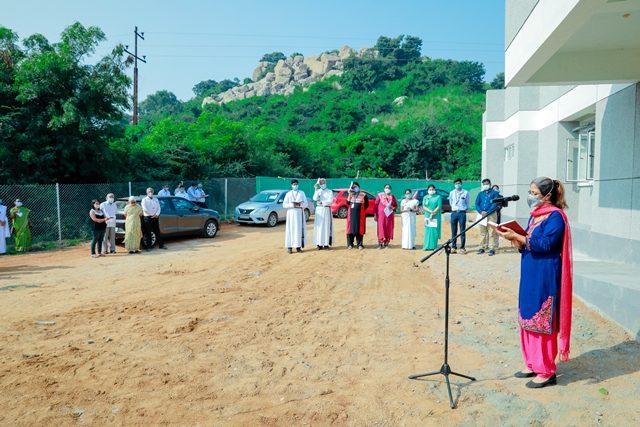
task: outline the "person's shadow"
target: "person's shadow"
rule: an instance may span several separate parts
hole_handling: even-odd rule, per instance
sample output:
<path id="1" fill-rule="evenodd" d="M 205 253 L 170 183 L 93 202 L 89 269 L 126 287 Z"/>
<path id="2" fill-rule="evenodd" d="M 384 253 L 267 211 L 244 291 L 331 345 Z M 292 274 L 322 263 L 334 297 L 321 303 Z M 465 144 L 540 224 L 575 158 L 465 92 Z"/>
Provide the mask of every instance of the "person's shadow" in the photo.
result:
<path id="1" fill-rule="evenodd" d="M 596 384 L 608 379 L 620 376 L 627 375 L 640 371 L 640 341 L 631 340 L 620 343 L 608 348 L 592 350 L 572 358 L 565 364 L 559 364 L 562 373 L 558 381 L 558 385 L 564 385 L 583 380 L 587 380 L 589 384 Z"/>

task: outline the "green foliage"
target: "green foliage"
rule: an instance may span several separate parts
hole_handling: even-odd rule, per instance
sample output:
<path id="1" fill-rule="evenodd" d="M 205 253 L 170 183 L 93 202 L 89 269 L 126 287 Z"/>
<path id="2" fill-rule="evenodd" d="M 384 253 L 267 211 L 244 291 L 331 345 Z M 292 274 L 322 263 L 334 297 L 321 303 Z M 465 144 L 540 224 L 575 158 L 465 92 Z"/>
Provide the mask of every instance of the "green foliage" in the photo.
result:
<path id="1" fill-rule="evenodd" d="M 490 84 L 491 89 L 504 89 L 505 87 L 505 80 L 504 72 L 499 72 L 495 77 Z"/>
<path id="2" fill-rule="evenodd" d="M 112 153 L 107 142 L 122 133 L 123 110 L 128 107 L 128 88 L 130 81 L 124 72 L 125 66 L 122 46 L 118 46 L 95 64 L 88 64 L 87 59 L 105 38 L 104 34 L 98 27 L 86 27 L 76 23 L 62 31 L 60 43 L 51 44 L 44 36 L 37 34 L 23 40 L 23 50 L 18 45 L 18 36 L 7 28 L 0 28 L 0 123 L 0 180 L 7 182 L 61 182 L 105 179 L 110 170 L 103 166 L 112 163 Z"/>
<path id="3" fill-rule="evenodd" d="M 265 62 L 276 63 L 280 60 L 286 60 L 287 57 L 281 52 L 271 52 L 273 53 L 268 53 L 264 54 L 262 58 L 261 57 L 260 62 Z"/>
<path id="4" fill-rule="evenodd" d="M 192 90 L 197 97 L 203 97 L 210 96 L 224 92 L 240 84 L 240 80 L 236 78 L 232 80 L 226 79 L 219 82 L 212 80 L 208 80 L 202 81 L 194 86 Z"/>

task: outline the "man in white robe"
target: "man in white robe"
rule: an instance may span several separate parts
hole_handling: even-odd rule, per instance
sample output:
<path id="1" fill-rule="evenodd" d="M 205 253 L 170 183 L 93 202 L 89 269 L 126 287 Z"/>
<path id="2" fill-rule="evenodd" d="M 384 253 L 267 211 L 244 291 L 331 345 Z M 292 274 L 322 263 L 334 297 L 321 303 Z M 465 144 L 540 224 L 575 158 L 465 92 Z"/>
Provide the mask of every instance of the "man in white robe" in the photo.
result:
<path id="1" fill-rule="evenodd" d="M 290 254 L 292 252 L 292 248 L 296 248 L 296 252 L 302 252 L 305 242 L 306 227 L 304 217 L 304 210 L 309 205 L 304 191 L 298 189 L 298 180 L 294 179 L 291 182 L 292 191 L 287 192 L 283 201 L 283 207 L 287 210 L 285 236 L 285 246 Z"/>
<path id="2" fill-rule="evenodd" d="M 331 206 L 334 200 L 334 195 L 332 190 L 328 189 L 324 178 L 319 178 L 317 182 L 314 186 L 315 190 L 313 200 L 317 203 L 315 211 L 314 228 L 314 244 L 317 246 L 318 250 L 329 249 L 333 241 L 333 230 Z"/>
<path id="3" fill-rule="evenodd" d="M 6 239 L 10 237 L 10 228 L 8 219 L 7 214 L 7 207 L 2 204 L 2 200 L 0 200 L 0 254 L 6 254 Z"/>

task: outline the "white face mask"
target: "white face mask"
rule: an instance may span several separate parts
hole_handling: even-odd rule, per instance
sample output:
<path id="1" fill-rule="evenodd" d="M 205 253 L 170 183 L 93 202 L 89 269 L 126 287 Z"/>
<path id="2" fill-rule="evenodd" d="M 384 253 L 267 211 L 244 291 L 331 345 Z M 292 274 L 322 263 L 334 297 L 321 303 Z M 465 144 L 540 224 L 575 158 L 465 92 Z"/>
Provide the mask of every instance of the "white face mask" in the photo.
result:
<path id="1" fill-rule="evenodd" d="M 486 191 L 490 189 L 490 186 L 486 184 L 485 184 L 483 185 L 482 186 L 482 191 Z"/>
<path id="2" fill-rule="evenodd" d="M 320 188 L 323 190 L 327 188 L 326 184 L 320 184 Z"/>
<path id="3" fill-rule="evenodd" d="M 112 197 L 108 197 L 110 198 L 107 198 L 108 203 L 112 203 L 114 202 L 114 198 Z"/>
<path id="4" fill-rule="evenodd" d="M 147 196 L 150 198 L 153 198 L 153 194 L 154 193 L 150 192 L 148 194 L 147 192 Z"/>
<path id="5" fill-rule="evenodd" d="M 410 199 L 411 198 L 411 194 L 405 194 L 405 199 Z"/>
<path id="6" fill-rule="evenodd" d="M 428 193 L 430 195 L 434 195 L 435 193 L 435 191 L 433 190 L 429 190 Z"/>
<path id="7" fill-rule="evenodd" d="M 387 194 L 387 195 L 391 193 L 391 190 L 387 188 L 384 189 L 385 194 Z"/>
<path id="8" fill-rule="evenodd" d="M 292 190 L 294 191 L 298 190 L 298 185 L 292 185 Z"/>
<path id="9" fill-rule="evenodd" d="M 23 205 L 23 203 L 21 202 L 16 202 L 15 205 L 17 207 L 22 207 Z"/>

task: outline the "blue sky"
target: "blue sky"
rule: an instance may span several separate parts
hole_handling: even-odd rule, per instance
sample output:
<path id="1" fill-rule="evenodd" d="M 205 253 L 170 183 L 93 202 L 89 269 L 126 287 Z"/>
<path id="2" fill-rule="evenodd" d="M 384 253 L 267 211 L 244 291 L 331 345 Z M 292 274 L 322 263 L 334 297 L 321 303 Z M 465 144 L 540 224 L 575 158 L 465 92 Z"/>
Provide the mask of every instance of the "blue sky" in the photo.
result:
<path id="1" fill-rule="evenodd" d="M 287 54 L 294 52 L 310 55 L 348 45 L 355 48 L 372 47 L 379 35 L 394 37 L 403 33 L 423 39 L 423 56 L 484 62 L 487 73 L 485 79 L 491 81 L 496 74 L 504 70 L 504 0 L 457 0 L 453 1 L 431 0 L 324 0 L 320 1 L 290 0 L 253 1 L 184 0 L 180 1 L 158 0 L 101 1 L 77 0 L 52 1 L 40 0 L 0 0 L 0 24 L 17 32 L 21 38 L 39 32 L 52 41 L 58 41 L 60 32 L 75 21 L 100 27 L 107 34 L 107 40 L 97 49 L 97 54 L 105 54 L 117 43 L 128 44 L 133 50 L 133 30 L 136 25 L 146 36 L 139 44 L 139 55 L 146 55 L 148 62 L 140 65 L 140 100 L 160 89 L 170 90 L 183 100 L 193 97 L 192 87 L 201 80 L 249 77 L 263 53 L 277 51 Z"/>

